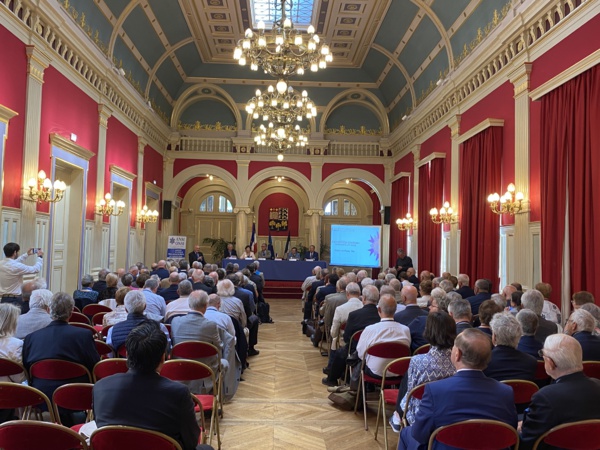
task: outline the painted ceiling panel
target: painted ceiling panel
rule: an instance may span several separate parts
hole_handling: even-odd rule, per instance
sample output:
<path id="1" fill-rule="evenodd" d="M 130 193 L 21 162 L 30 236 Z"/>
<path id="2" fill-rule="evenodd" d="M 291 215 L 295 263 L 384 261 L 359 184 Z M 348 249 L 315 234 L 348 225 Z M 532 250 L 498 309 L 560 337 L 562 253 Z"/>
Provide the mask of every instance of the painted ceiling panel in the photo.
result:
<path id="1" fill-rule="evenodd" d="M 409 0 L 396 0 L 392 2 L 375 38 L 375 43 L 379 44 L 392 52 L 395 50 L 402 37 L 408 28 L 419 8 Z"/>
<path id="2" fill-rule="evenodd" d="M 440 78 L 440 71 L 443 74 L 448 67 L 448 60 L 446 52 L 440 52 L 429 64 L 427 67 L 414 83 L 414 89 L 418 100 L 423 97 L 430 87 L 430 83 L 436 83 Z"/>
<path id="3" fill-rule="evenodd" d="M 395 98 L 399 91 L 403 88 L 406 83 L 406 81 L 400 70 L 394 65 L 380 86 L 380 90 L 385 98 L 385 105 L 388 105 Z"/>
<path id="4" fill-rule="evenodd" d="M 129 2 L 128 1 L 120 0 L 103 0 L 104 2 L 109 8 L 116 18 L 118 18 L 124 10 L 125 9 Z"/>
<path id="5" fill-rule="evenodd" d="M 175 98 L 183 81 L 180 75 L 175 66 L 170 58 L 167 58 L 162 64 L 156 73 L 156 77 L 161 81 L 162 85 L 166 88 L 168 92 L 171 97 Z"/>
<path id="6" fill-rule="evenodd" d="M 364 106 L 348 104 L 338 108 L 329 116 L 326 124 L 326 128 L 338 129 L 343 126 L 346 128 L 355 129 L 360 129 L 362 125 L 368 130 L 378 130 L 381 126 L 378 119 L 372 111 Z"/>
<path id="7" fill-rule="evenodd" d="M 152 83 L 149 93 L 149 97 L 159 110 L 155 112 L 157 112 L 160 116 L 162 112 L 163 119 L 169 120 L 172 112 L 172 107 L 169 102 L 159 89 L 156 84 L 157 83 Z"/>
<path id="8" fill-rule="evenodd" d="M 187 124 L 194 124 L 197 120 L 202 124 L 215 124 L 219 122 L 223 125 L 236 125 L 236 120 L 234 114 L 226 105 L 221 102 L 213 100 L 207 100 L 194 103 L 182 113 L 180 122 Z"/>
<path id="9" fill-rule="evenodd" d="M 430 54 L 432 50 L 440 41 L 441 37 L 434 23 L 428 17 L 424 17 L 415 31 L 406 44 L 399 57 L 400 62 L 404 65 L 411 77 L 420 66 L 426 56 Z M 420 58 L 415 58 L 414 55 L 420 55 Z"/>
<path id="10" fill-rule="evenodd" d="M 197 68 L 201 62 L 200 56 L 194 43 L 190 41 L 190 43 L 176 50 L 175 54 L 183 69 L 188 76 L 193 73 Z"/>
<path id="11" fill-rule="evenodd" d="M 131 78 L 143 88 L 148 83 L 148 74 L 144 67 L 140 64 L 126 45 L 120 35 L 116 40 L 115 44 L 114 55 L 117 61 L 123 61 L 123 67 L 126 72 L 131 72 Z"/>
<path id="12" fill-rule="evenodd" d="M 113 27 L 111 23 L 99 9 L 93 0 L 71 0 L 71 6 L 79 13 L 80 21 L 83 14 L 85 17 L 85 24 L 93 30 L 91 38 L 96 39 L 96 31 L 98 32 L 97 37 L 99 41 L 105 43 L 109 42 L 112 33 Z"/>
<path id="13" fill-rule="evenodd" d="M 364 70 L 366 71 L 373 80 L 377 80 L 389 60 L 387 56 L 376 50 L 371 49 L 368 54 L 363 65 Z"/>
<path id="14" fill-rule="evenodd" d="M 170 44 L 173 45 L 182 40 L 190 37 L 191 33 L 180 8 L 174 8 L 170 2 L 162 0 L 148 0 L 154 14 L 157 18 L 161 27 L 165 34 Z"/>
<path id="15" fill-rule="evenodd" d="M 131 40 L 146 62 L 152 67 L 165 50 L 163 45 L 143 10 L 139 5 L 132 11 L 123 24 L 123 29 Z"/>
<path id="16" fill-rule="evenodd" d="M 451 0 L 452 4 L 451 8 L 448 7 L 448 0 L 435 0 L 430 7 L 443 24 L 445 30 L 448 30 L 464 10 L 471 2 L 471 0 Z M 479 2 L 483 3 L 489 0 L 479 0 Z"/>
<path id="17" fill-rule="evenodd" d="M 409 93 L 407 92 L 396 105 L 389 114 L 390 129 L 394 129 L 398 127 L 402 121 L 402 117 L 406 114 L 409 114 L 412 109 L 412 101 Z"/>

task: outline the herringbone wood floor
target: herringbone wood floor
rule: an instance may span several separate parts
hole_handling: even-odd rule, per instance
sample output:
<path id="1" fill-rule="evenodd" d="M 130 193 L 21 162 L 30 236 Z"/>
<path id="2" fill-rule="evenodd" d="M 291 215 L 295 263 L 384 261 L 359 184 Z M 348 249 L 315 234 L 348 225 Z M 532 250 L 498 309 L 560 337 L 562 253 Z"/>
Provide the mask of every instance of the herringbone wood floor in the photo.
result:
<path id="1" fill-rule="evenodd" d="M 321 384 L 322 370 L 327 361 L 301 332 L 301 322 L 300 300 L 269 299 L 274 324 L 261 325 L 259 333 L 258 356 L 249 358 L 250 368 L 244 372 L 242 382 L 232 402 L 225 405 L 223 418 L 221 422 L 222 446 L 223 450 L 236 449 L 287 449 L 300 449 L 304 450 L 323 449 L 337 450 L 346 449 L 384 449 L 383 430 L 380 425 L 378 441 L 373 440 L 377 404 L 373 402 L 369 412 L 369 430 L 365 432 L 362 414 L 340 410 L 329 401 L 326 387 Z M 396 448 L 398 436 L 388 429 L 389 449 Z"/>

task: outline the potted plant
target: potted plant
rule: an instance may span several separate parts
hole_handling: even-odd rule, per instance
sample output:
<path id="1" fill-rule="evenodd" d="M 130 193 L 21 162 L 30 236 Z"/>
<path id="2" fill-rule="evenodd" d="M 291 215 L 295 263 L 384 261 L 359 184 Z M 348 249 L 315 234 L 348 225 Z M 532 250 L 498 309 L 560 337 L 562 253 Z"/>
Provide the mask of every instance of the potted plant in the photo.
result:
<path id="1" fill-rule="evenodd" d="M 235 237 L 232 241 L 228 241 L 222 238 L 204 238 L 203 243 L 206 244 L 210 244 L 212 251 L 212 258 L 215 263 L 220 263 L 226 250 L 229 243 L 233 244 L 235 248 Z"/>

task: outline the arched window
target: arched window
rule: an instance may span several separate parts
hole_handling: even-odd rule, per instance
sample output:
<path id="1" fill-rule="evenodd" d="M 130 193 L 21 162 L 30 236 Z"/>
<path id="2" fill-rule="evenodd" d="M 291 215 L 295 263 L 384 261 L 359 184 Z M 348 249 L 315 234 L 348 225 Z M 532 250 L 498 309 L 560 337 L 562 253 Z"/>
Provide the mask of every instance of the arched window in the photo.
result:
<path id="1" fill-rule="evenodd" d="M 233 213 L 233 209 L 231 201 L 226 197 L 222 195 L 219 195 L 217 200 L 218 202 L 218 208 L 215 212 L 215 195 L 210 194 L 202 201 L 199 208 L 200 212 L 206 212 L 210 213 L 214 212 L 223 213 Z"/>
<path id="2" fill-rule="evenodd" d="M 354 203 L 350 200 L 346 198 L 341 199 L 334 199 L 327 203 L 324 208 L 324 215 L 329 216 L 341 216 L 339 215 L 348 216 L 357 216 L 358 212 L 356 207 Z M 340 212 L 339 207 L 340 200 L 343 204 L 343 208 Z"/>

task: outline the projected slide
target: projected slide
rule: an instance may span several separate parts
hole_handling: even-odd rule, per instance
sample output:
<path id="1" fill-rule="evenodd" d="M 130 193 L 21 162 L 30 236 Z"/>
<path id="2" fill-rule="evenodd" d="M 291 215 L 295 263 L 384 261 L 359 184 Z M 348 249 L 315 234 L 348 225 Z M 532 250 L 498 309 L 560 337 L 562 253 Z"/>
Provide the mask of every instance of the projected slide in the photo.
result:
<path id="1" fill-rule="evenodd" d="M 340 265 L 373 268 L 381 266 L 380 256 L 381 244 L 381 226 L 340 225 L 331 225 L 330 265 Z"/>

